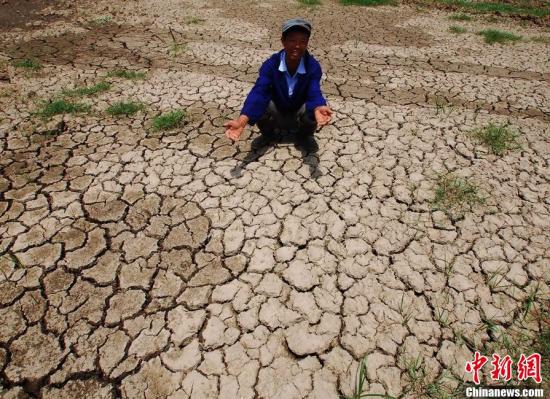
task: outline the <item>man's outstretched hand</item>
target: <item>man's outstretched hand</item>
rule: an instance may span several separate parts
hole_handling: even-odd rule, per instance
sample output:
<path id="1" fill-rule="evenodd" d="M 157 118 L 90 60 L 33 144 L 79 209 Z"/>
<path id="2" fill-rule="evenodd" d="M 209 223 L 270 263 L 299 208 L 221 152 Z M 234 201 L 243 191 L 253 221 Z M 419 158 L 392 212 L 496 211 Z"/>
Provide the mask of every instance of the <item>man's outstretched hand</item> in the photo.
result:
<path id="1" fill-rule="evenodd" d="M 240 115 L 239 118 L 226 122 L 223 126 L 227 128 L 225 132 L 226 137 L 233 141 L 237 141 L 243 132 L 249 119 L 246 115 Z"/>
<path id="2" fill-rule="evenodd" d="M 329 107 L 325 105 L 326 106 L 320 106 L 316 108 L 315 107 L 314 113 L 316 121 L 318 125 L 318 127 L 320 127 L 324 126 L 330 122 L 332 118 L 332 111 Z"/>

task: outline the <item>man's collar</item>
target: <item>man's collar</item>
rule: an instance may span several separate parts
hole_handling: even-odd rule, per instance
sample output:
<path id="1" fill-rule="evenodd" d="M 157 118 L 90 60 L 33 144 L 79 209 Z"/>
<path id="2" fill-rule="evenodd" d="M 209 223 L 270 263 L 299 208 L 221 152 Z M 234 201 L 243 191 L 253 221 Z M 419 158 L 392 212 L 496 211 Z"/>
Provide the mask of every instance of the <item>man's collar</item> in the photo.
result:
<path id="1" fill-rule="evenodd" d="M 283 50 L 281 53 L 280 58 L 280 62 L 278 70 L 281 72 L 288 72 L 287 66 L 286 63 L 286 52 Z M 306 56 L 302 56 L 298 67 L 296 73 L 302 74 L 306 74 L 306 71 L 304 61 L 304 57 Z"/>

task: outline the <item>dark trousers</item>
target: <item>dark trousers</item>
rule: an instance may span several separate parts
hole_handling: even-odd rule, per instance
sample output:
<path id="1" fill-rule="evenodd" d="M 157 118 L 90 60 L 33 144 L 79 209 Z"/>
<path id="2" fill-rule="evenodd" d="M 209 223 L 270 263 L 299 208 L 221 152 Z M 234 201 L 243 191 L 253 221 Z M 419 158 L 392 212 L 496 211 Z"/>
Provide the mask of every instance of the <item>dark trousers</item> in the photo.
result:
<path id="1" fill-rule="evenodd" d="M 312 113 L 308 113 L 306 110 L 305 103 L 297 112 L 285 113 L 281 112 L 276 106 L 273 101 L 270 101 L 267 109 L 263 116 L 257 122 L 258 127 L 263 135 L 269 136 L 273 136 L 275 129 L 286 130 L 292 133 L 298 137 L 306 137 L 314 134 L 317 127 L 317 123 Z"/>

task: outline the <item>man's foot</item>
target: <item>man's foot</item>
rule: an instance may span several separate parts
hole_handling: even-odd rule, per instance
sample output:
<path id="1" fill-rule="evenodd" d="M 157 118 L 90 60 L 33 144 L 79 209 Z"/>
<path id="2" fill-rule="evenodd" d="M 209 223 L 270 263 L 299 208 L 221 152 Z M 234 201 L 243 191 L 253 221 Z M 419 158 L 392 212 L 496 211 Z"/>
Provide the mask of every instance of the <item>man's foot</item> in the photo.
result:
<path id="1" fill-rule="evenodd" d="M 297 139 L 297 146 L 302 150 L 308 153 L 313 153 L 317 152 L 319 148 L 316 140 L 315 139 L 314 135 L 302 135 L 304 136 L 299 136 Z"/>

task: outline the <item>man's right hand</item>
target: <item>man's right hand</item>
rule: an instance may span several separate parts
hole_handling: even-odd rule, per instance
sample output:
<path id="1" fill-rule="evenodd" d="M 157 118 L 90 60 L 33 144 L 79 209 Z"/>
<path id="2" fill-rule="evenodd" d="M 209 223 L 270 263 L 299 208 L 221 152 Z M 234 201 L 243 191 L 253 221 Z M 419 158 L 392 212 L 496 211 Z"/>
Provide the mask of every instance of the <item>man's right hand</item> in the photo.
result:
<path id="1" fill-rule="evenodd" d="M 240 115 L 239 118 L 226 122 L 223 126 L 227 128 L 225 132 L 226 137 L 227 137 L 233 141 L 237 141 L 243 132 L 249 119 L 246 115 Z"/>

